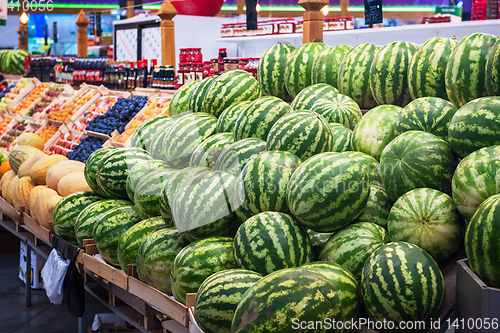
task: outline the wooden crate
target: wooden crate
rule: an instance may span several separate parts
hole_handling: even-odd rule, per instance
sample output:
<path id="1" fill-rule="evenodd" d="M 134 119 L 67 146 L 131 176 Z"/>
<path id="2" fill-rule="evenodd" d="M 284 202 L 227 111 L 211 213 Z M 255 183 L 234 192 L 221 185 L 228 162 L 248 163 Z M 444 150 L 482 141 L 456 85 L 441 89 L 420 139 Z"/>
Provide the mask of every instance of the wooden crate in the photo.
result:
<path id="1" fill-rule="evenodd" d="M 19 225 L 23 225 L 23 208 L 25 207 L 21 207 L 21 211 L 18 211 L 4 199 L 1 195 L 1 190 L 0 192 L 0 219 L 4 219 L 3 215 L 5 215 L 9 217 Z"/>
<path id="2" fill-rule="evenodd" d="M 23 214 L 23 222 L 25 226 L 25 228 L 29 231 L 36 237 L 35 240 L 38 239 L 42 241 L 46 244 L 50 246 L 51 246 L 52 238 L 52 232 L 50 231 L 46 228 L 42 226 L 37 222 L 28 214 L 27 215 L 26 210 L 25 210 Z"/>
<path id="3" fill-rule="evenodd" d="M 110 283 L 117 286 L 122 289 L 128 290 L 128 278 L 127 274 L 116 268 L 98 259 L 91 255 L 84 253 L 83 258 L 83 264 L 86 269 L 95 274 L 101 277 Z"/>
<path id="4" fill-rule="evenodd" d="M 20 92 L 7 107 L 7 110 L 11 116 L 16 115 L 18 114 L 11 114 L 11 111 L 27 96 L 36 88 L 36 86 L 40 85 L 42 83 L 36 78 L 32 78 L 30 81 Z"/>

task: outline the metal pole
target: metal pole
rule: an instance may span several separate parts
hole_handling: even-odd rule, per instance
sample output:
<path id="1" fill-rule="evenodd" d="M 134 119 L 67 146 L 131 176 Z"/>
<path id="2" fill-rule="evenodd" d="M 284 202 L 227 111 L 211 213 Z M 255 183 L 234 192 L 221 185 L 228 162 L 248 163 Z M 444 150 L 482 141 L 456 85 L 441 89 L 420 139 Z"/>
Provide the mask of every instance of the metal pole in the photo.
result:
<path id="1" fill-rule="evenodd" d="M 26 242 L 26 260 L 25 289 L 25 306 L 30 308 L 31 304 L 31 280 L 32 276 L 31 271 L 31 248 L 28 242 Z"/>
<path id="2" fill-rule="evenodd" d="M 83 317 L 78 317 L 78 333 L 84 333 L 86 332 L 85 327 L 84 315 L 81 316 Z"/>

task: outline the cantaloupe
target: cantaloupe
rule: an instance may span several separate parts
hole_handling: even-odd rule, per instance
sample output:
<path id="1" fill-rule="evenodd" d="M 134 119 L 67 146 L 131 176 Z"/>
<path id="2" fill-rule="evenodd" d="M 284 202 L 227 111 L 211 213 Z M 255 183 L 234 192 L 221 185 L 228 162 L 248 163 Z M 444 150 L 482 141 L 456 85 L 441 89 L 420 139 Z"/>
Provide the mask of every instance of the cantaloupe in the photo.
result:
<path id="1" fill-rule="evenodd" d="M 77 161 L 67 160 L 69 161 L 62 161 L 55 164 L 49 169 L 46 175 L 46 182 L 48 187 L 57 190 L 57 186 L 60 180 L 65 176 L 71 173 L 78 172 L 83 172 L 85 167 L 84 163 Z"/>

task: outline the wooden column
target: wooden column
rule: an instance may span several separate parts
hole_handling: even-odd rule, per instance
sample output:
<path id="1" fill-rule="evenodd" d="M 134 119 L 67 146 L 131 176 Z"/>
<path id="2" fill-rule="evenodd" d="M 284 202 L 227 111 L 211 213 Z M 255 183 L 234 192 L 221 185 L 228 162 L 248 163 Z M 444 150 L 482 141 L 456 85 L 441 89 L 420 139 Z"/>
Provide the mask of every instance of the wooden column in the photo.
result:
<path id="1" fill-rule="evenodd" d="M 316 42 L 323 42 L 323 18 L 324 16 L 321 10 L 324 6 L 328 5 L 329 1 L 327 0 L 299 0 L 298 4 L 303 7 L 306 11 L 303 16 L 304 20 L 303 31 L 303 43 Z"/>
<path id="2" fill-rule="evenodd" d="M 350 0 L 340 0 L 340 16 L 342 17 L 349 16 L 348 9 L 350 5 Z"/>
<path id="3" fill-rule="evenodd" d="M 135 1 L 127 0 L 127 18 L 131 18 L 134 17 L 135 13 Z"/>
<path id="4" fill-rule="evenodd" d="M 175 66 L 175 34 L 174 23 L 172 20 L 178 12 L 171 3 L 170 1 L 166 0 L 162 5 L 160 9 L 157 14 L 161 19 L 161 43 L 162 65 L 167 66 Z"/>
<path id="5" fill-rule="evenodd" d="M 241 14 L 245 14 L 245 10 L 244 8 L 245 4 L 245 0 L 238 0 L 236 1 L 237 7 L 237 13 L 243 15 Z"/>
<path id="6" fill-rule="evenodd" d="M 87 28 L 89 21 L 82 8 L 75 21 L 78 27 L 77 32 L 77 57 L 88 57 L 88 38 L 87 34 L 88 32 Z"/>
<path id="7" fill-rule="evenodd" d="M 18 49 L 21 50 L 28 50 L 28 45 L 29 41 L 28 36 L 28 25 L 26 24 L 20 24 L 19 28 L 18 28 L 17 32 L 19 35 Z"/>

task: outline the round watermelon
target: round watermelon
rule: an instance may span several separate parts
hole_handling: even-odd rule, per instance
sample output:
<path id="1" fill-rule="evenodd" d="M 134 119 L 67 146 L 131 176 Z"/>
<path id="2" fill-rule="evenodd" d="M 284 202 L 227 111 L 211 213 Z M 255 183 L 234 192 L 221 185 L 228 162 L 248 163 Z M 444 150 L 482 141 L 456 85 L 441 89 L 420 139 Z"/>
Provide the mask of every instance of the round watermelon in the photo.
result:
<path id="1" fill-rule="evenodd" d="M 97 194 L 101 196 L 105 197 L 105 194 L 101 190 L 98 185 L 97 180 L 97 173 L 98 165 L 101 160 L 106 154 L 112 150 L 118 149 L 114 147 L 108 147 L 102 148 L 97 150 L 90 155 L 85 164 L 84 173 L 85 178 L 87 183 L 92 190 Z"/>
<path id="2" fill-rule="evenodd" d="M 169 115 L 172 116 L 180 114 L 189 111 L 193 111 L 189 109 L 189 105 L 190 97 L 193 91 L 200 83 L 199 81 L 195 81 L 185 84 L 176 91 L 171 100 L 169 106 Z"/>
<path id="3" fill-rule="evenodd" d="M 382 182 L 381 171 L 379 163 L 375 158 L 367 154 L 361 152 L 353 151 L 347 151 L 340 154 L 350 157 L 355 159 L 357 163 L 367 168 L 370 182 L 370 185 L 378 185 L 382 187 Z"/>
<path id="4" fill-rule="evenodd" d="M 159 202 L 162 191 L 170 177 L 171 177 L 178 171 L 174 169 L 166 169 L 162 170 L 154 171 L 144 176 L 136 185 L 134 193 L 134 203 L 137 210 L 142 219 L 150 218 L 160 216 L 160 207 Z"/>
<path id="5" fill-rule="evenodd" d="M 206 112 L 203 107 L 203 103 L 207 92 L 210 87 L 217 77 L 218 76 L 210 76 L 201 81 L 199 85 L 195 86 L 192 90 L 189 100 L 188 110 L 193 112 Z"/>
<path id="6" fill-rule="evenodd" d="M 326 83 L 331 85 L 337 89 L 337 83 L 339 68 L 344 58 L 349 52 L 353 47 L 346 45 L 338 45 L 334 47 L 329 47 L 320 52 L 314 59 L 311 76 L 312 76 L 312 84 L 322 83 Z"/>
<path id="7" fill-rule="evenodd" d="M 325 99 L 330 100 L 334 98 L 338 93 L 337 89 L 329 84 L 323 83 L 319 83 L 317 84 L 311 85 L 301 91 L 293 100 L 291 106 L 293 110 L 311 110 L 317 100 L 321 99 Z"/>
<path id="8" fill-rule="evenodd" d="M 228 146 L 234 142 L 234 138 L 233 133 L 219 133 L 209 137 L 204 141 L 196 148 L 191 156 L 189 163 L 189 167 L 204 166 L 213 168 L 220 153 Z"/>
<path id="9" fill-rule="evenodd" d="M 130 169 L 127 179 L 126 184 L 126 191 L 129 199 L 133 202 L 134 200 L 137 185 L 142 178 L 148 174 L 154 171 L 161 171 L 166 169 L 170 169 L 167 163 L 162 161 L 156 160 L 148 160 L 137 164 Z"/>
<path id="10" fill-rule="evenodd" d="M 295 50 L 294 46 L 287 44 L 281 44 L 273 46 L 264 52 L 260 60 L 258 68 L 258 80 L 262 87 L 263 94 L 267 96 L 274 96 L 288 101 L 290 98 L 285 86 L 285 75 L 287 64 L 288 55 Z"/>
<path id="11" fill-rule="evenodd" d="M 387 229 L 388 218 L 390 210 L 392 205 L 386 192 L 384 188 L 380 186 L 374 182 L 370 184 L 370 193 L 368 201 L 364 209 L 361 214 L 357 218 L 354 222 L 369 222 L 374 223 Z"/>
<path id="12" fill-rule="evenodd" d="M 500 96 L 500 38 L 490 50 L 489 53 L 486 65 L 486 81 L 488 94 L 491 96 Z"/>
<path id="13" fill-rule="evenodd" d="M 335 123 L 329 123 L 331 130 L 332 128 L 333 138 L 333 146 L 331 150 L 333 152 L 339 152 L 351 151 L 353 150 L 352 145 L 352 131 L 348 128 L 341 124 Z"/>
<path id="14" fill-rule="evenodd" d="M 249 138 L 237 141 L 225 148 L 218 157 L 215 165 L 214 170 L 224 171 L 237 177 L 246 164 L 250 160 L 260 153 L 266 150 L 266 142 L 260 139 L 252 138 Z"/>
<path id="15" fill-rule="evenodd" d="M 333 98 L 322 98 L 317 100 L 313 105 L 311 110 L 321 115 L 330 123 L 339 123 L 352 130 L 362 117 L 361 110 L 356 102 L 348 96 L 340 94 L 336 94 Z"/>
<path id="16" fill-rule="evenodd" d="M 146 121 L 139 126 L 135 131 L 131 138 L 131 146 L 145 150 L 152 154 L 152 144 L 155 137 L 157 137 L 159 132 L 163 132 L 163 129 L 170 124 L 170 125 L 174 122 L 174 118 L 170 117 L 162 116 L 156 116 Z"/>
<path id="17" fill-rule="evenodd" d="M 238 117 L 241 112 L 251 104 L 251 101 L 245 101 L 231 106 L 226 109 L 219 117 L 217 121 L 216 130 L 217 133 L 229 133 L 227 132 L 233 133 L 235 124 Z"/>

